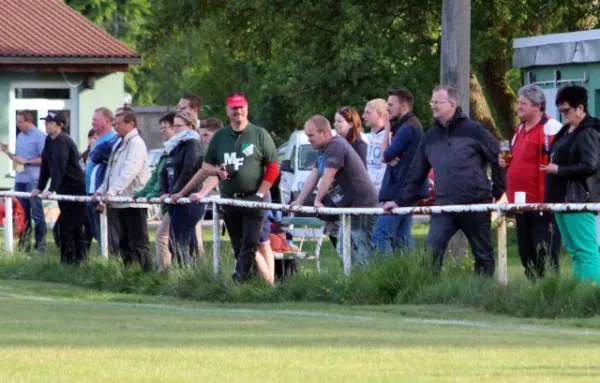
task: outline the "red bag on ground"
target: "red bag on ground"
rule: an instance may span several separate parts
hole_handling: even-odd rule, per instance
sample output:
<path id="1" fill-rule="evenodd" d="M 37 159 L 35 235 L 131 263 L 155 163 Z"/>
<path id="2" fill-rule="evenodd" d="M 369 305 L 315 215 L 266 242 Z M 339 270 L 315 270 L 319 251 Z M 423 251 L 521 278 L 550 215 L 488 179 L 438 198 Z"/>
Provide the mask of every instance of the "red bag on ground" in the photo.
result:
<path id="1" fill-rule="evenodd" d="M 273 252 L 287 252 L 291 251 L 291 248 L 287 242 L 286 236 L 285 233 L 270 233 L 269 236 L 270 246 Z"/>

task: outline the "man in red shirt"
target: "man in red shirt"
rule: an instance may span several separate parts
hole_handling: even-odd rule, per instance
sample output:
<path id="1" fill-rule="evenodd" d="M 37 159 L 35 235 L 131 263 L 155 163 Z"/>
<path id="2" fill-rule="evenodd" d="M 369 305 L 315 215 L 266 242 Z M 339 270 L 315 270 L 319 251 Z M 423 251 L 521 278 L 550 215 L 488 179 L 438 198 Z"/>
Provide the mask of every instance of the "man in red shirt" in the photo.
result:
<path id="1" fill-rule="evenodd" d="M 512 158 L 508 165 L 500 155 L 499 164 L 507 170 L 507 196 L 509 203 L 513 203 L 515 192 L 526 192 L 526 203 L 544 203 L 544 173 L 540 171 L 540 165 L 548 165 L 548 156 L 551 143 L 555 135 L 561 129 L 561 124 L 545 113 L 546 99 L 542 90 L 537 85 L 527 85 L 520 89 L 518 95 L 518 116 L 521 122 L 512 140 L 511 150 Z M 527 277 L 531 279 L 544 276 L 546 261 L 550 257 L 552 268 L 558 272 L 561 241 L 560 234 L 552 213 L 527 212 L 516 215 L 516 222 L 519 253 Z"/>

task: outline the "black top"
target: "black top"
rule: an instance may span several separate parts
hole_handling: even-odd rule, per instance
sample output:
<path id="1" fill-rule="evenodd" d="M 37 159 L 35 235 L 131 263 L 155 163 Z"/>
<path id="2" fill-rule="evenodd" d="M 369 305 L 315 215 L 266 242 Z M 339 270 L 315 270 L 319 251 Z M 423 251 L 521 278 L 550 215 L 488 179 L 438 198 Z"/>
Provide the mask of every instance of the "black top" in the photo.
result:
<path id="1" fill-rule="evenodd" d="M 38 190 L 44 190 L 49 178 L 51 179 L 50 186 L 48 190 L 59 194 L 76 195 L 85 195 L 85 177 L 83 172 L 79 163 L 80 155 L 75 143 L 67 133 L 62 132 L 54 139 L 47 135 L 42 156 L 42 161 L 38 186 Z"/>
<path id="2" fill-rule="evenodd" d="M 499 167 L 498 159 L 500 152 L 500 146 L 498 140 L 481 124 L 471 120 L 458 108 L 452 119 L 443 125 L 436 120 L 431 128 L 426 132 L 418 150 L 411 164 L 407 182 L 401 190 L 395 200 L 400 206 L 413 204 L 418 200 L 420 192 L 430 170 L 433 169 L 435 176 L 436 205 L 486 203 L 492 202 L 492 197 L 497 199 L 501 197 L 505 191 L 505 182 L 504 171 Z M 491 165 L 491 184 L 487 175 L 488 165 Z"/>
<path id="3" fill-rule="evenodd" d="M 572 133 L 568 133 L 569 125 L 564 125 L 555 137 L 550 149 L 550 163 L 558 165 L 558 175 L 545 175 L 545 196 L 544 201 L 548 203 L 564 203 L 567 191 L 567 182 L 572 181 L 579 181 L 591 195 L 592 201 L 598 201 L 596 190 L 596 178 L 599 169 L 600 153 L 600 120 L 587 115 Z"/>
<path id="4" fill-rule="evenodd" d="M 160 194 L 175 194 L 182 190 L 185 186 L 202 166 L 202 148 L 199 140 L 191 139 L 179 143 L 168 155 L 160 175 Z M 202 186 L 198 184 L 190 193 L 198 192 Z"/>
<path id="5" fill-rule="evenodd" d="M 368 144 L 363 140 L 361 135 L 359 134 L 355 141 L 351 146 L 356 152 L 366 167 L 366 161 L 368 149 Z"/>

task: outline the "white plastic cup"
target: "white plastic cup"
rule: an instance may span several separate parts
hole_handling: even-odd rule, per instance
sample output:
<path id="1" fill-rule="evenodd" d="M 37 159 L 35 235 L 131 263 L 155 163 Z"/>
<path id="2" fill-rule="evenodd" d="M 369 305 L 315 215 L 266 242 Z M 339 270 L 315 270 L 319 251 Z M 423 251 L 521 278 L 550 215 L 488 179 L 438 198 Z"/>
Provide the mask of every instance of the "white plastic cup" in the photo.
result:
<path id="1" fill-rule="evenodd" d="M 526 193 L 524 192 L 515 192 L 514 197 L 514 203 L 517 204 L 525 204 L 526 202 Z"/>

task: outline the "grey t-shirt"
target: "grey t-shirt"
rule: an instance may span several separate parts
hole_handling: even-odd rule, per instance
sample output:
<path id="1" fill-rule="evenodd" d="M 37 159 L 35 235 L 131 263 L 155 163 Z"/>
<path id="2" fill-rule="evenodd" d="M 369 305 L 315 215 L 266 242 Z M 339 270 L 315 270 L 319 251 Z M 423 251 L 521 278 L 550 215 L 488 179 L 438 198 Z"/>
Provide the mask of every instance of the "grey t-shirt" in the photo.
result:
<path id="1" fill-rule="evenodd" d="M 349 143 L 342 137 L 337 136 L 332 138 L 328 145 L 319 156 L 315 165 L 319 171 L 321 177 L 324 173 L 325 168 L 333 168 L 338 169 L 328 195 L 337 207 L 376 207 L 378 202 L 377 192 L 374 186 L 371 182 L 363 161 Z"/>

